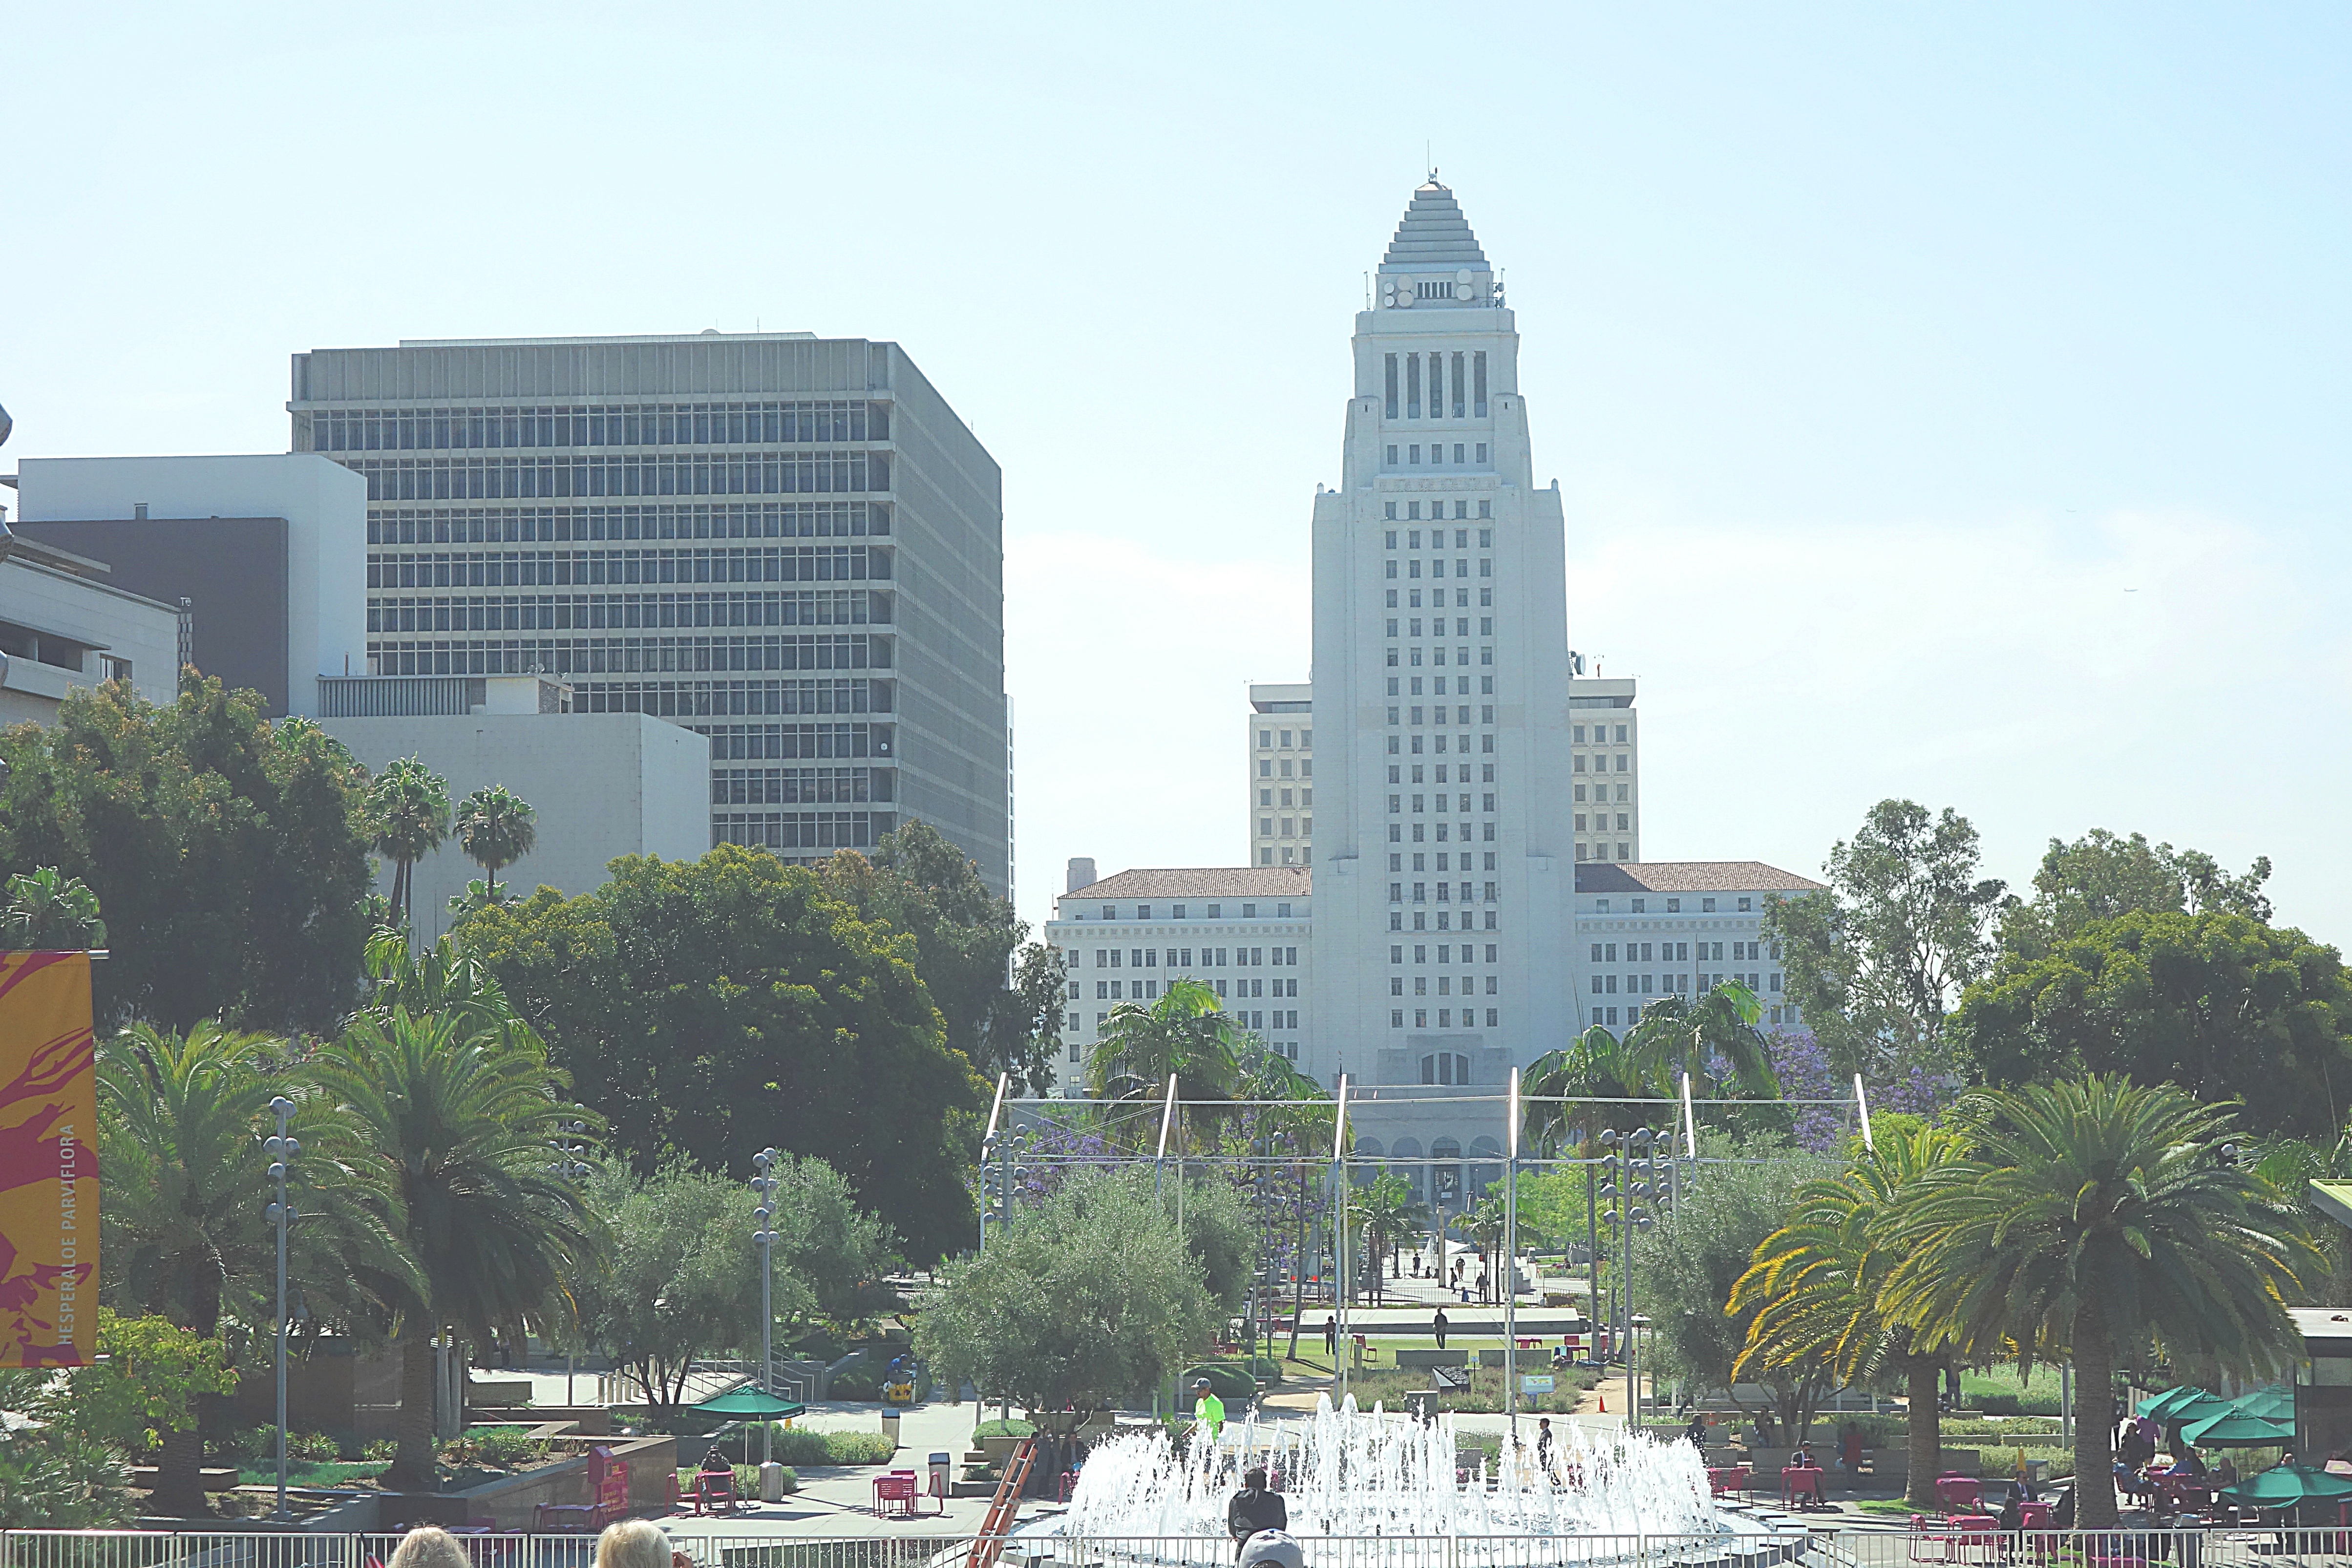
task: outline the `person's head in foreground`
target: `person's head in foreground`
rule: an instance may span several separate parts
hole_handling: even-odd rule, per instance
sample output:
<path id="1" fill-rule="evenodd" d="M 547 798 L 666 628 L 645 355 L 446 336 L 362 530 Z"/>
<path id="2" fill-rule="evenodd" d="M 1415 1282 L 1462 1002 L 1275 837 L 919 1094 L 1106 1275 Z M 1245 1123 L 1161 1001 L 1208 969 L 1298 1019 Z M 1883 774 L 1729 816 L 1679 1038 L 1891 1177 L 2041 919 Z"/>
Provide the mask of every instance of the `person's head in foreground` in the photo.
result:
<path id="1" fill-rule="evenodd" d="M 1304 1568 L 1303 1552 L 1294 1537 L 1283 1531 L 1266 1530 L 1253 1533 L 1243 1546 L 1237 1568 Z"/>
<path id="2" fill-rule="evenodd" d="M 449 1532 L 437 1527 L 425 1526 L 409 1531 L 390 1557 L 387 1568 L 472 1568 L 472 1563 L 464 1549 Z"/>
<path id="3" fill-rule="evenodd" d="M 1243 1481 L 1245 1489 L 1263 1492 L 1267 1489 L 1267 1473 L 1263 1467 L 1253 1467 L 1244 1471 Z"/>
<path id="4" fill-rule="evenodd" d="M 671 1546 L 668 1539 L 656 1525 L 643 1520 L 624 1521 L 605 1528 L 596 1544 L 593 1568 L 671 1568 Z"/>

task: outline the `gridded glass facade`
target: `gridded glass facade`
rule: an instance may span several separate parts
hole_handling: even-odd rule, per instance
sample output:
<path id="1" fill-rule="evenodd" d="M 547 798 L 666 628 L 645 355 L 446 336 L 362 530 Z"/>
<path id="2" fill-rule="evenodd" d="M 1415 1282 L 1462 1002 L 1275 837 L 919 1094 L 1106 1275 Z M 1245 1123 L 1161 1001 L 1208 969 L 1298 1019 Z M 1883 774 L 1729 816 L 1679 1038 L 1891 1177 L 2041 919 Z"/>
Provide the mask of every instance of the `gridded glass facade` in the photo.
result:
<path id="1" fill-rule="evenodd" d="M 677 722 L 710 738 L 712 841 L 763 846 L 796 861 L 874 844 L 906 815 L 920 815 L 971 850 L 985 879 L 1002 889 L 1010 832 L 1003 780 L 1001 546 L 994 465 L 889 344 L 706 338 L 422 345 L 296 355 L 293 447 L 331 456 L 369 480 L 367 610 L 369 672 L 384 675 L 551 674 L 573 685 L 575 712 L 642 712 Z M 664 397 L 676 384 L 757 377 L 763 370 L 779 382 L 774 397 Z M 940 587 L 938 606 L 910 601 L 899 585 L 910 521 L 929 585 Z M 788 395 L 829 367 L 858 367 L 865 384 L 831 396 Z M 900 732 L 908 697 L 924 716 L 912 765 Z M 549 397 L 566 378 L 598 383 L 599 396 Z M 899 490 L 911 477 L 924 502 L 907 515 Z M 907 440 L 937 471 L 910 470 Z"/>

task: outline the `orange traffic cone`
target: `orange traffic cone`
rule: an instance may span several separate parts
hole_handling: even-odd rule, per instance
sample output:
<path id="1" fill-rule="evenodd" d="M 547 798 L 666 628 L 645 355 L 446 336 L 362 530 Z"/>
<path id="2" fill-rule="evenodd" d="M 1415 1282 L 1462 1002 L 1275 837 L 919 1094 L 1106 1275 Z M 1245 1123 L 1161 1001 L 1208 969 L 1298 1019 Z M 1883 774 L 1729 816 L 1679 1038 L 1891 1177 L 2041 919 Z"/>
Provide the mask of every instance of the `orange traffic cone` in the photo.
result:
<path id="1" fill-rule="evenodd" d="M 1605 1393 L 1600 1396 L 1600 1413 L 1606 1414 L 1606 1408 Z"/>

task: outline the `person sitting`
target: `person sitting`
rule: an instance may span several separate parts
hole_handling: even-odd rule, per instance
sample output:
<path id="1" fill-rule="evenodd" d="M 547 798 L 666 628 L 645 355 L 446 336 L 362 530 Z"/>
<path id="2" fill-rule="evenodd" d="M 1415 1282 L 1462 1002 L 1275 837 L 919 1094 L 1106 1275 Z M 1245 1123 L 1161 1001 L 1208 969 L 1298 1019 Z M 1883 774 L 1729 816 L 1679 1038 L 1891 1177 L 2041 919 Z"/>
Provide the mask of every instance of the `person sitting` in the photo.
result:
<path id="1" fill-rule="evenodd" d="M 2239 1477 L 2234 1463 L 2225 1451 L 2212 1467 L 2210 1477 L 2210 1484 L 2216 1488 L 2224 1488 L 2237 1484 Z"/>
<path id="2" fill-rule="evenodd" d="M 1819 1468 L 1818 1464 L 1810 1453 L 1809 1445 L 1801 1439 L 1792 1450 L 1789 1462 L 1790 1468 Z"/>
<path id="3" fill-rule="evenodd" d="M 2203 1481 L 2209 1474 L 2208 1467 L 2193 1447 L 2183 1443 L 2171 1467 L 2164 1473 L 2170 1477 Z"/>
<path id="4" fill-rule="evenodd" d="M 1286 1504 L 1281 1494 L 1268 1489 L 1266 1470 L 1262 1467 L 1252 1467 L 1244 1471 L 1243 1487 L 1228 1502 L 1228 1531 L 1235 1544 L 1237 1563 L 1252 1537 L 1262 1531 L 1287 1531 Z"/>
<path id="5" fill-rule="evenodd" d="M 1995 1514 L 2000 1531 L 2007 1533 L 2017 1533 L 2023 1529 L 2022 1500 L 2021 1489 L 2012 1487 Z"/>
<path id="6" fill-rule="evenodd" d="M 731 1476 L 733 1468 L 732 1463 L 718 1446 L 714 1445 L 708 1449 L 699 1465 L 699 1474 L 726 1474 Z"/>

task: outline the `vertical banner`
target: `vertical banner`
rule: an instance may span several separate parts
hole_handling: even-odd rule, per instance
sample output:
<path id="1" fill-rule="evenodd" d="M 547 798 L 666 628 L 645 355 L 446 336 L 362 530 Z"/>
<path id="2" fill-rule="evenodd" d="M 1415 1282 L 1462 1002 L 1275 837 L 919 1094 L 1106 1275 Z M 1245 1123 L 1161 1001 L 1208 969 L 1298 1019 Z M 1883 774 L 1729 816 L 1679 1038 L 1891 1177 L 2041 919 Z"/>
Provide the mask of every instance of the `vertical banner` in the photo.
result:
<path id="1" fill-rule="evenodd" d="M 99 1194 L 90 961 L 87 952 L 0 952 L 0 1367 L 88 1365 L 96 1348 Z"/>

